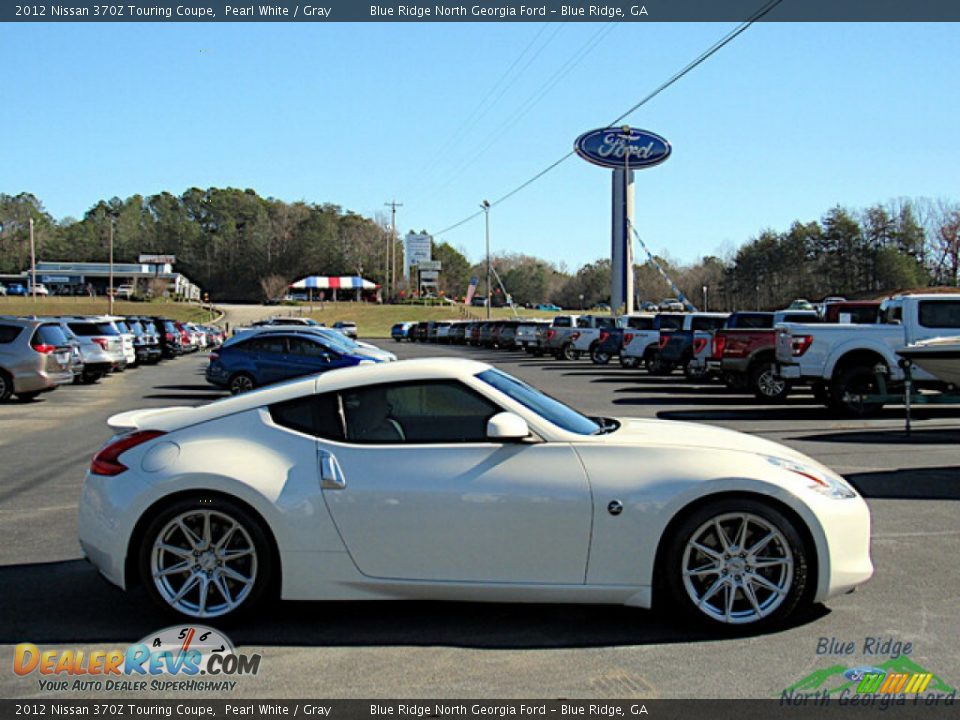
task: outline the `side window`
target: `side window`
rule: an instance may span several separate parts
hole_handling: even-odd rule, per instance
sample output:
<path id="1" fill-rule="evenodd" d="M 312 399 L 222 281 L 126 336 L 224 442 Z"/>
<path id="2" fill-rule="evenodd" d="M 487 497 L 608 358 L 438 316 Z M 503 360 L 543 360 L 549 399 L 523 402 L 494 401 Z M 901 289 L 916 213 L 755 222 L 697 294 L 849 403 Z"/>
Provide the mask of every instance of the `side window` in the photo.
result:
<path id="1" fill-rule="evenodd" d="M 12 342 L 21 332 L 21 328 L 16 326 L 4 325 L 0 325 L 0 344 L 4 344 Z"/>
<path id="2" fill-rule="evenodd" d="M 937 301 L 920 301 L 919 306 L 919 322 L 921 326 L 929 328 L 960 328 L 960 301 Z"/>
<path id="3" fill-rule="evenodd" d="M 424 381 L 365 387 L 341 392 L 345 416 L 347 441 L 359 443 L 409 443 L 486 442 L 486 422 L 501 409 L 469 388 L 456 381 Z"/>
<path id="4" fill-rule="evenodd" d="M 653 328 L 653 318 L 638 317 L 640 318 L 628 318 L 628 326 L 633 329 L 644 330 L 648 330 Z"/>
<path id="5" fill-rule="evenodd" d="M 320 343 L 306 338 L 296 338 L 290 337 L 288 341 L 291 354 L 303 357 L 315 359 L 331 359 L 335 354 Z"/>
<path id="6" fill-rule="evenodd" d="M 318 395 L 311 395 L 287 401 L 270 406 L 271 417 L 276 424 L 300 432 L 322 438 L 334 440 L 342 440 L 344 436 L 337 395 L 333 393 Z"/>
<path id="7" fill-rule="evenodd" d="M 263 337 L 256 338 L 242 345 L 242 349 L 249 352 L 258 352 L 274 354 L 282 354 L 286 352 L 286 345 L 285 338 L 281 337 Z"/>
<path id="8" fill-rule="evenodd" d="M 706 316 L 692 317 L 692 330 L 712 330 L 717 329 L 723 326 L 725 319 L 721 317 Z"/>
<path id="9" fill-rule="evenodd" d="M 603 317 L 595 320 L 596 327 L 601 328 L 611 328 L 615 327 L 616 323 L 615 318 Z"/>
<path id="10" fill-rule="evenodd" d="M 591 324 L 590 322 L 590 318 L 585 317 L 581 317 L 577 319 L 576 326 L 579 328 L 589 328 Z"/>
<path id="11" fill-rule="evenodd" d="M 556 317 L 553 322 L 554 327 L 572 327 L 571 319 L 565 315 L 560 317 Z"/>

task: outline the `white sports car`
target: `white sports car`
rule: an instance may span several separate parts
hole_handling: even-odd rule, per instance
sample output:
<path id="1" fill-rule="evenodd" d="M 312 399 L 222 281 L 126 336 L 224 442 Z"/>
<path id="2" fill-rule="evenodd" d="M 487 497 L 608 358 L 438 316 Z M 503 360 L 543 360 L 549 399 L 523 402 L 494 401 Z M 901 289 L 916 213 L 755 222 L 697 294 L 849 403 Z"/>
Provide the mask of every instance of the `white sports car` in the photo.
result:
<path id="1" fill-rule="evenodd" d="M 214 618 L 247 611 L 273 593 L 290 600 L 436 599 L 517 602 L 608 603 L 647 607 L 659 602 L 717 626 L 775 624 L 803 605 L 847 592 L 871 577 L 869 511 L 863 499 L 836 473 L 785 446 L 715 427 L 667 421 L 587 417 L 490 365 L 467 360 L 429 358 L 338 370 L 193 408 L 154 409 L 122 413 L 108 421 L 120 433 L 97 453 L 85 481 L 80 508 L 80 542 L 84 552 L 108 580 L 125 589 L 142 581 L 159 604 L 192 618 Z"/>

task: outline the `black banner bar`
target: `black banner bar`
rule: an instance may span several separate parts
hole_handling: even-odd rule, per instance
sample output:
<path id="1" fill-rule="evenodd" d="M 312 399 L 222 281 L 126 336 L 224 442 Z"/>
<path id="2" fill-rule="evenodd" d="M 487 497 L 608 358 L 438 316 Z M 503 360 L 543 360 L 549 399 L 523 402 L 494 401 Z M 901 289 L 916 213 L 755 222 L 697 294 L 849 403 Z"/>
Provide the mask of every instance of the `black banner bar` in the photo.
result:
<path id="1" fill-rule="evenodd" d="M 0 718 L 44 718 L 96 716 L 110 718 L 164 717 L 191 718 L 272 718 L 402 720 L 430 718 L 478 718 L 485 720 L 522 719 L 643 720 L 647 718 L 654 720 L 747 720 L 776 718 L 801 720 L 827 718 L 862 718 L 931 719 L 960 717 L 955 695 L 944 698 L 874 695 L 843 699 L 842 697 L 768 700 L 344 700 L 118 700 L 0 700 Z"/>
<path id="2" fill-rule="evenodd" d="M 317 0 L 313 3 L 287 0 L 256 2 L 209 0 L 98 2 L 91 0 L 64 0 L 60 2 L 0 2 L 0 21 L 7 22 L 454 22 L 688 22 L 740 22 L 751 18 L 770 3 L 758 0 L 558 0 L 485 0 L 481 2 L 441 0 L 426 2 L 387 0 Z M 919 21 L 960 22 L 960 2 L 952 0 L 783 0 L 759 20 L 765 22 L 915 22 Z"/>

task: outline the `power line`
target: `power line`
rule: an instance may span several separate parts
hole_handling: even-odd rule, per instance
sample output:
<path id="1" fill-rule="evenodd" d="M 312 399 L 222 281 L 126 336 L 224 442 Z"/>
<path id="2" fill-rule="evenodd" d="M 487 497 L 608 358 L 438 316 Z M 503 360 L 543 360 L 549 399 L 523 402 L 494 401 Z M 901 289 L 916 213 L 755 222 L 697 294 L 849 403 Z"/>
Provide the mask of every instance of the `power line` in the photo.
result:
<path id="1" fill-rule="evenodd" d="M 692 71 L 737 37 L 780 4 L 784 0 L 771 0 L 746 20 L 715 43 L 622 114 L 606 126 L 615 126 L 637 110 Z M 491 202 L 491 207 L 499 205 L 550 172 L 576 153 L 571 150 L 556 161 L 501 197 Z M 436 233 L 435 236 L 443 235 L 479 216 L 483 211 L 473 214 Z"/>

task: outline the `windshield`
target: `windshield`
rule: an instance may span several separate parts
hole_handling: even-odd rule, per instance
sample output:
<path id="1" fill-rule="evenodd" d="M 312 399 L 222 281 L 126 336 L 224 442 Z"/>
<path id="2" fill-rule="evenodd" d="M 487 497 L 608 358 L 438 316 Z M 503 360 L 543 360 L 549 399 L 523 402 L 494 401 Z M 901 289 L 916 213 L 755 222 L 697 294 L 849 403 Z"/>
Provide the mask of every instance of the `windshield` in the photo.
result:
<path id="1" fill-rule="evenodd" d="M 597 434 L 604 429 L 601 425 L 566 405 L 512 376 L 496 369 L 489 369 L 475 376 L 555 425 L 567 431 L 583 435 Z"/>

